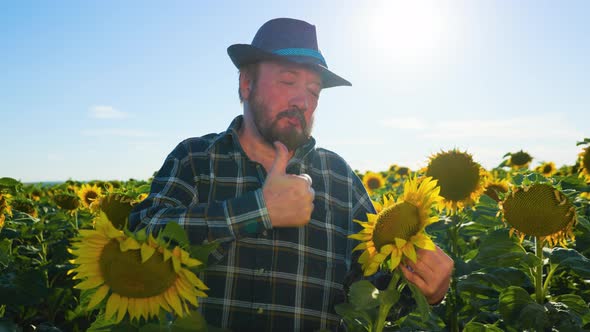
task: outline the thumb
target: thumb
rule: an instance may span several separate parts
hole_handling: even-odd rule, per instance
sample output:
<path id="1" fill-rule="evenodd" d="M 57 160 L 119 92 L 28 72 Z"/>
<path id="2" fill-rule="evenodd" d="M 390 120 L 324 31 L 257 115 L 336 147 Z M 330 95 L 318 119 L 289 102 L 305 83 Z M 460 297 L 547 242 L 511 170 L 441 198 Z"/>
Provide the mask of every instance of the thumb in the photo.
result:
<path id="1" fill-rule="evenodd" d="M 287 147 L 279 141 L 274 141 L 275 152 L 276 152 L 274 161 L 272 166 L 269 172 L 270 174 L 281 175 L 286 175 L 286 167 L 289 160 L 289 155 Z"/>

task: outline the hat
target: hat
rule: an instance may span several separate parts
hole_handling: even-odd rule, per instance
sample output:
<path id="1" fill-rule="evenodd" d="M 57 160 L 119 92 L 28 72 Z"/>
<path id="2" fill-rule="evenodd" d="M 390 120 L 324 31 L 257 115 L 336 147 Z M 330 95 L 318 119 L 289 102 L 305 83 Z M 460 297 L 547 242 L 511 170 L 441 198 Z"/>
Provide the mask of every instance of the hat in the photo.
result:
<path id="1" fill-rule="evenodd" d="M 317 70 L 322 80 L 322 87 L 327 88 L 337 86 L 351 86 L 350 82 L 334 73 L 329 70 L 325 60 L 318 48 L 315 26 L 304 21 L 287 18 L 278 18 L 269 21 L 262 25 L 256 34 L 251 44 L 235 44 L 228 47 L 227 52 L 235 66 L 239 68 L 243 65 L 257 62 L 265 60 L 285 60 L 300 64 L 308 65 Z"/>

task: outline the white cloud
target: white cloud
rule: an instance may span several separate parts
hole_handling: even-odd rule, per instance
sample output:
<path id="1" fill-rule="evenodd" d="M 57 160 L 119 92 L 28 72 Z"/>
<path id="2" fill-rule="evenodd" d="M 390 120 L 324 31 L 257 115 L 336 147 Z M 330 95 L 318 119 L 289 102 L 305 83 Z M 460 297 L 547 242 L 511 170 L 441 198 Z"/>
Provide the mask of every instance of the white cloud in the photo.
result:
<path id="1" fill-rule="evenodd" d="M 82 135 L 86 136 L 95 137 L 127 137 L 136 138 L 153 137 L 157 136 L 154 133 L 143 130 L 129 129 L 108 128 L 106 129 L 96 129 L 86 130 L 82 131 Z"/>
<path id="2" fill-rule="evenodd" d="M 90 117 L 98 119 L 117 119 L 128 118 L 129 114 L 121 111 L 111 106 L 99 105 L 90 108 Z"/>
<path id="3" fill-rule="evenodd" d="M 579 139 L 583 134 L 575 129 L 573 125 L 564 122 L 557 118 L 547 117 L 516 117 L 503 120 L 469 120 L 447 121 L 441 122 L 433 126 L 424 136 L 427 138 L 444 139 L 469 138 L 488 138 L 514 140 L 519 139 L 529 140 L 555 138 L 572 140 Z"/>

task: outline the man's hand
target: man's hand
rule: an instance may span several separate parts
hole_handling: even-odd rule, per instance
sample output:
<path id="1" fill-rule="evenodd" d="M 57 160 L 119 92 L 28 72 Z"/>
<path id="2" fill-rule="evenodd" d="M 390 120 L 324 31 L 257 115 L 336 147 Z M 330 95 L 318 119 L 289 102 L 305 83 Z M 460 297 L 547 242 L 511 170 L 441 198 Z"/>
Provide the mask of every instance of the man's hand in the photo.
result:
<path id="1" fill-rule="evenodd" d="M 263 194 L 272 225 L 275 227 L 294 227 L 306 225 L 310 220 L 313 208 L 314 192 L 311 186 L 312 182 L 310 177 L 306 174 L 298 175 L 286 174 L 286 168 L 289 158 L 288 150 L 285 145 L 279 142 L 274 143 L 276 154 L 274 162 L 269 172 L 263 187 Z"/>
<path id="2" fill-rule="evenodd" d="M 417 250 L 418 258 L 416 264 L 407 259 L 408 268 L 402 263 L 400 265 L 407 280 L 414 284 L 420 289 L 427 299 L 429 304 L 437 304 L 443 299 L 449 287 L 454 264 L 453 260 L 447 255 L 437 246 L 434 251 L 422 249 Z"/>

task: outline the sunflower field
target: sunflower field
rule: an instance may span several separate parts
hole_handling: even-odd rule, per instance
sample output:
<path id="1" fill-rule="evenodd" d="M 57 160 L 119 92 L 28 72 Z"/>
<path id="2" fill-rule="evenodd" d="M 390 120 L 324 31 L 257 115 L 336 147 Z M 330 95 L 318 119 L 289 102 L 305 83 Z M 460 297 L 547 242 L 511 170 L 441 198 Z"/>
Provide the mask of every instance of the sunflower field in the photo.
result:
<path id="1" fill-rule="evenodd" d="M 494 169 L 484 169 L 471 154 L 457 150 L 442 151 L 430 157 L 426 167 L 416 170 L 394 165 L 384 171 L 357 172 L 374 202 L 376 213 L 367 215 L 367 221 L 356 221 L 362 229 L 349 237 L 359 243 L 354 249 L 362 275 L 347 288 L 347 301 L 335 307 L 348 331 L 590 331 L 590 142 L 588 138 L 579 143 L 580 154 L 572 157 L 572 164 L 557 168 L 553 162 L 544 162 L 531 169 L 533 157 L 523 150 L 507 153 Z M 151 181 L 93 181 L 85 183 L 75 181 L 53 184 L 24 184 L 12 178 L 0 178 L 0 331 L 223 331 L 207 324 L 198 312 L 199 298 L 206 297 L 208 288 L 198 277 L 216 244 L 191 246 L 183 229 L 174 222 L 156 234 L 129 231 L 126 227 L 127 217 L 134 206 L 148 195 Z M 443 301 L 431 307 L 418 289 L 405 279 L 399 268 L 409 260 L 415 261 L 421 250 L 436 250 L 437 245 L 455 261 L 451 285 Z"/>

